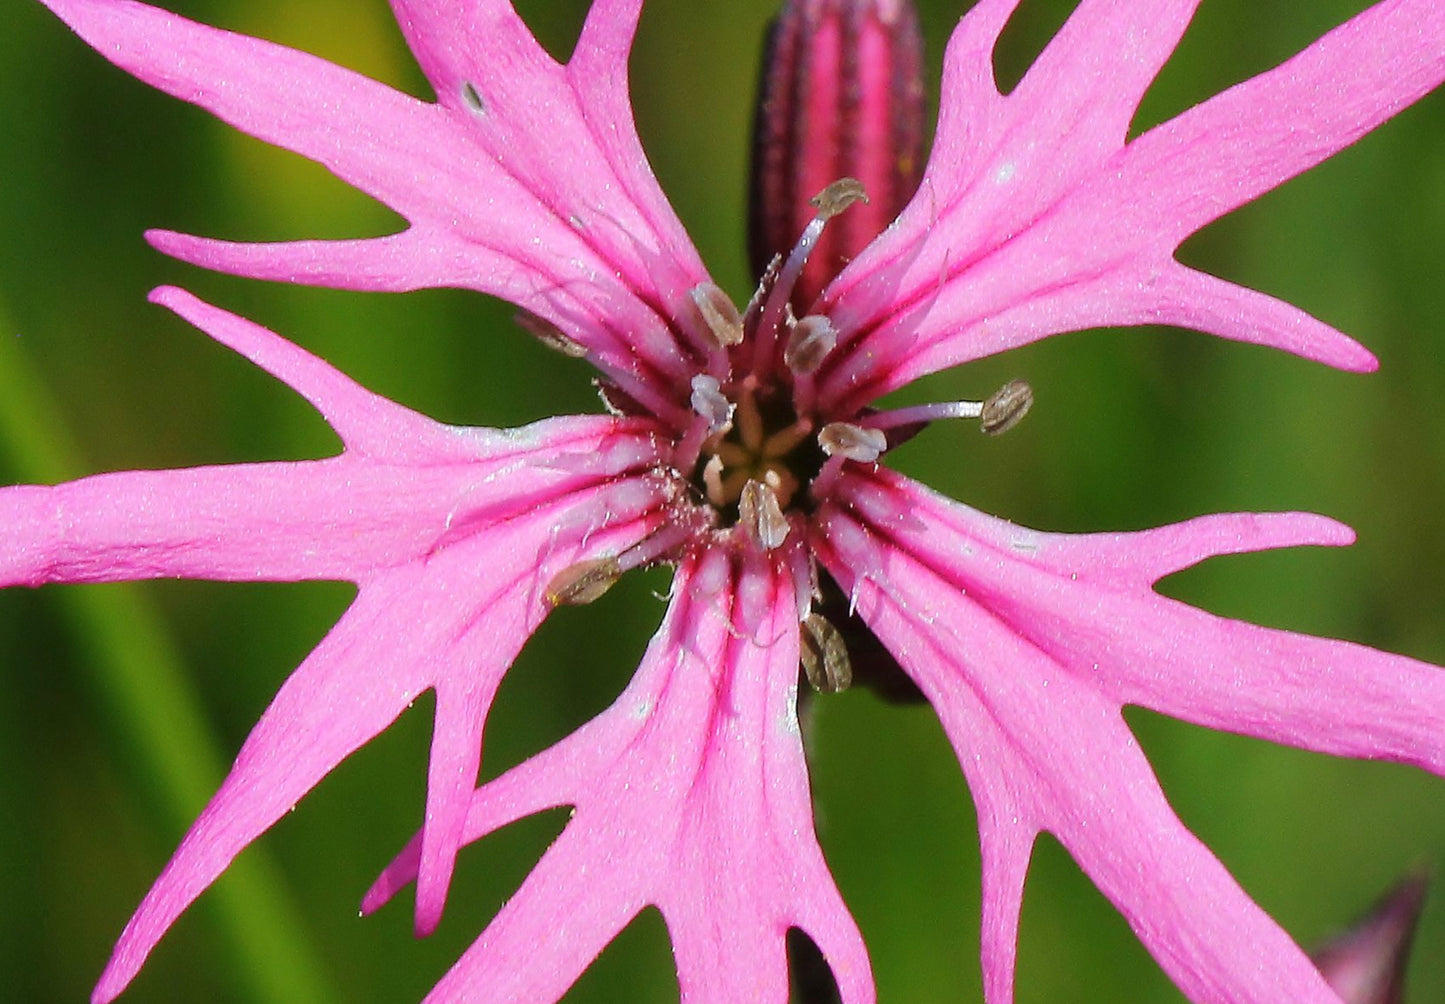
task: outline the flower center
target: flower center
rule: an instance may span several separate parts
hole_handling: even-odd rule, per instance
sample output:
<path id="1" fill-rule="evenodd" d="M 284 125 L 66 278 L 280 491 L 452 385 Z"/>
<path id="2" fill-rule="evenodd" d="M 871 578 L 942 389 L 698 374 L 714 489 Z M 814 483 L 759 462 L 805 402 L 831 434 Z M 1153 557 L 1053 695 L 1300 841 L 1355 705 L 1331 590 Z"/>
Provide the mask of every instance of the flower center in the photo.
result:
<path id="1" fill-rule="evenodd" d="M 711 436 L 702 446 L 702 457 L 695 483 L 709 504 L 721 512 L 738 505 L 750 480 L 769 488 L 782 509 L 807 502 L 799 492 L 818 474 L 826 457 L 817 442 L 815 421 L 797 415 L 791 395 L 785 389 L 755 388 L 756 380 L 746 379 L 726 397 L 731 415 L 728 425 Z"/>
<path id="2" fill-rule="evenodd" d="M 791 301 L 800 275 L 827 222 L 866 195 L 857 180 L 845 178 L 828 186 L 811 201 L 818 211 L 786 258 L 780 255 L 768 266 L 750 303 L 740 312 L 722 289 L 702 282 L 689 293 L 706 331 L 719 351 L 690 382 L 692 419 L 676 430 L 676 439 L 657 470 L 668 499 L 667 519 L 649 537 L 616 555 L 583 561 L 557 574 L 546 591 L 552 604 L 591 603 L 629 569 L 672 561 L 697 546 L 752 544 L 772 552 L 789 540 L 833 487 L 847 462 L 868 464 L 930 422 L 946 418 L 978 418 L 984 433 L 998 434 L 1014 426 L 1033 400 L 1027 384 L 1014 380 L 984 402 L 952 402 L 861 414 L 848 420 L 825 421 L 816 409 L 814 376 L 838 345 L 839 334 L 830 318 L 819 313 L 797 317 Z M 811 627 L 817 673 L 837 687 L 840 645 L 826 624 Z"/>

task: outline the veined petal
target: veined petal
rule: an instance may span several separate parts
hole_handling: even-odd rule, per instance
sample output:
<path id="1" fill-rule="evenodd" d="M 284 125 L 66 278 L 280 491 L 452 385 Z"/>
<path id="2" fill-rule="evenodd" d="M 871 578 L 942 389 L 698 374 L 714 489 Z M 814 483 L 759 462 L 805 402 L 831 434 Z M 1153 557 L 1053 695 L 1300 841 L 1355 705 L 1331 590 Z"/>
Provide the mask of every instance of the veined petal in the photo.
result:
<path id="1" fill-rule="evenodd" d="M 971 10 L 951 41 L 936 151 L 918 195 L 891 231 L 854 262 L 823 295 L 841 339 L 819 378 L 822 398 L 841 411 L 858 406 L 921 375 L 1064 331 L 1107 325 L 1184 324 L 1224 337 L 1266 344 L 1347 369 L 1372 369 L 1373 357 L 1353 341 L 1293 307 L 1182 267 L 1172 256 L 1180 243 L 1199 228 L 1347 146 L 1445 81 L 1445 10 L 1432 0 L 1385 0 L 1336 29 L 1283 65 L 1225 92 L 1128 143 L 1123 138 L 1132 109 L 1175 42 L 1195 4 L 1184 0 L 1154 0 L 1147 4 L 1102 0 L 1084 2 L 1017 89 L 1005 98 L 994 89 L 987 61 L 1014 2 L 995 0 Z"/>
<path id="2" fill-rule="evenodd" d="M 574 805 L 574 818 L 490 926 L 428 999 L 458 1000 L 484 986 L 490 996 L 546 1001 L 558 999 L 602 947 L 646 904 L 660 907 L 673 939 L 683 1000 L 701 1004 L 787 1001 L 786 932 L 799 926 L 823 949 L 848 1004 L 875 1000 L 866 955 L 812 837 L 811 809 L 794 700 L 798 673 L 797 609 L 787 562 L 755 555 L 735 560 L 714 551 L 680 566 L 669 611 L 634 680 L 609 710 L 569 738 L 476 791 L 465 837 L 474 840 L 521 816 L 552 805 Z M 419 847 L 415 840 L 366 897 L 372 909 L 415 873 Z"/>
<path id="3" fill-rule="evenodd" d="M 470 792 L 475 783 L 485 715 L 503 673 L 550 608 L 544 593 L 553 575 L 581 559 L 626 548 L 657 526 L 658 517 L 647 509 L 629 512 L 612 503 L 595 507 L 596 490 L 529 511 L 406 566 L 371 577 L 337 626 L 289 679 L 249 737 L 229 775 L 132 918 L 95 993 L 96 1001 L 110 1001 L 125 987 L 164 932 L 245 846 L 259 836 L 344 758 L 383 729 L 427 687 L 437 688 L 438 736 L 428 793 L 427 826 L 437 825 L 422 856 L 424 896 L 418 899 L 418 928 L 430 930 L 439 915 Z M 587 522 L 567 521 L 568 511 L 592 512 Z M 460 771 L 460 784 L 448 776 Z"/>
<path id="4" fill-rule="evenodd" d="M 610 255 L 664 272 L 655 278 L 660 288 L 687 290 L 706 277 L 700 259 L 651 172 L 636 131 L 628 87 L 628 61 L 642 0 L 599 0 L 593 3 L 572 56 L 561 68 L 537 43 L 511 4 L 501 0 L 392 0 L 399 25 L 443 105 L 476 113 L 474 98 L 506 115 L 516 110 L 515 134 L 488 144 L 509 169 L 543 192 L 563 182 L 583 194 L 560 195 L 556 200 L 607 208 L 604 228 L 591 233 Z M 571 161 L 563 174 L 558 167 L 558 148 L 565 145 Z M 639 234 L 650 234 L 657 247 L 645 249 L 637 243 Z M 555 117 L 545 130 L 538 127 L 538 115 Z M 548 132 L 566 127 L 565 138 Z"/>
<path id="5" fill-rule="evenodd" d="M 879 471 L 868 488 L 854 481 L 848 495 L 853 510 L 871 529 L 924 562 L 1069 673 L 1121 704 L 1137 704 L 1194 723 L 1335 755 L 1403 761 L 1445 776 L 1445 669 L 1352 643 L 1266 628 L 1209 614 L 1152 591 L 1154 580 L 1213 555 L 1306 544 L 1346 545 L 1354 536 L 1335 521 L 1305 514 L 1242 514 L 1208 517 L 1158 529 L 1132 533 L 1079 535 L 1043 534 L 1018 528 L 942 498 L 895 474 Z M 913 522 L 907 526 L 886 518 L 905 506 Z"/>
<path id="6" fill-rule="evenodd" d="M 338 429 L 348 448 L 327 460 L 102 475 L 59 485 L 0 488 L 0 585 L 184 576 L 243 580 L 336 578 L 360 585 L 357 601 L 283 687 L 247 741 L 231 772 L 134 915 L 94 994 L 108 1002 L 125 988 L 163 933 L 244 847 L 268 828 L 338 763 L 387 726 L 424 689 L 435 688 L 438 702 L 420 867 L 417 927 L 429 931 L 439 918 L 478 769 L 485 718 L 501 676 L 552 605 L 545 592 L 555 576 L 567 567 L 632 547 L 661 527 L 670 495 L 648 475 L 658 449 L 641 423 L 605 418 L 556 419 L 511 432 L 446 428 L 369 393 L 318 359 L 264 329 L 172 289 L 155 296 L 300 392 Z"/>
<path id="7" fill-rule="evenodd" d="M 1346 22 L 1280 66 L 1232 88 L 1144 134 L 1128 146 L 1116 183 L 1124 189 L 1147 177 L 1148 183 L 1129 204 L 1132 213 L 1156 215 L 1157 243 L 1174 247 L 1201 227 L 1332 156 L 1438 87 L 1445 74 L 1445 8 L 1431 0 L 1384 0 Z"/>
<path id="8" fill-rule="evenodd" d="M 984 964 L 990 1004 L 1006 1004 L 1011 998 L 1012 945 L 1029 845 L 1041 829 L 1055 834 L 1120 911 L 1171 978 L 1193 1000 L 1277 1004 L 1278 1000 L 1338 1004 L 1338 1000 L 1303 953 L 1244 893 L 1210 852 L 1176 819 L 1120 714 L 1121 701 L 1105 686 L 1061 661 L 1015 625 L 984 577 L 1009 560 L 957 526 L 930 525 L 930 513 L 919 514 L 925 530 L 900 530 L 840 504 L 824 515 L 829 529 L 820 538 L 820 559 L 857 604 L 857 610 L 933 702 L 978 799 L 985 872 Z M 846 493 L 852 499 L 888 491 L 931 505 L 921 488 L 859 480 Z M 1109 615 L 1096 611 L 1070 625 L 1077 636 L 1109 630 Z M 1075 585 L 1080 605 L 1100 590 L 1098 582 Z"/>
<path id="9" fill-rule="evenodd" d="M 707 277 L 644 162 L 630 122 L 593 122 L 594 109 L 574 91 L 567 69 L 554 63 L 532 40 L 508 4 L 492 0 L 456 5 L 397 3 L 404 27 L 450 21 L 458 33 L 478 29 L 449 64 L 428 44 L 420 53 L 442 101 L 431 105 L 309 55 L 259 40 L 207 27 L 131 0 L 48 0 L 47 5 L 107 58 L 158 88 L 203 107 L 246 132 L 311 158 L 410 220 L 412 229 L 400 240 L 299 244 L 290 255 L 282 245 L 260 249 L 158 234 L 161 247 L 217 269 L 357 288 L 395 289 L 459 284 L 504 297 L 556 325 L 604 367 L 647 380 L 661 393 L 670 393 L 708 344 L 686 294 Z M 494 46 L 497 31 L 505 32 L 512 45 Z M 586 43 L 614 42 L 593 30 Z M 609 70 L 624 69 L 625 59 L 614 54 Z"/>
<path id="10" fill-rule="evenodd" d="M 362 582 L 382 570 L 421 559 L 478 528 L 632 474 L 639 475 L 655 458 L 655 449 L 639 424 L 603 417 L 552 419 L 518 430 L 464 429 L 441 425 L 366 390 L 324 362 L 262 327 L 174 289 L 160 289 L 153 296 L 290 386 L 316 406 L 349 447 L 342 455 L 324 460 L 101 474 L 60 485 L 0 487 L 0 586 L 178 577 L 249 581 L 326 579 Z"/>

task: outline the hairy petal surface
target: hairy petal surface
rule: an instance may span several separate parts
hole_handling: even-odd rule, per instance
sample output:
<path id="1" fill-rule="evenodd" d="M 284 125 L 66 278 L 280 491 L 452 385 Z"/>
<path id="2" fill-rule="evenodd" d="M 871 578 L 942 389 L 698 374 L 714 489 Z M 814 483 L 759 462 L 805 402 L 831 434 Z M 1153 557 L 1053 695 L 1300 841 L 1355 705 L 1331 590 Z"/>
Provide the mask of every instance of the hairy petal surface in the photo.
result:
<path id="1" fill-rule="evenodd" d="M 489 998 L 556 1001 L 595 956 L 640 909 L 652 903 L 662 911 L 674 945 L 683 1002 L 723 1004 L 742 1000 L 782 1004 L 789 998 L 785 938 L 788 928 L 800 927 L 822 948 L 848 1004 L 875 1000 L 865 948 L 834 886 L 814 837 L 806 772 L 795 707 L 798 670 L 797 600 L 786 560 L 709 552 L 680 566 L 669 611 L 634 680 L 609 710 L 553 747 L 477 790 L 467 819 L 466 840 L 475 840 L 521 817 L 559 804 L 575 806 L 574 817 L 507 905 L 428 1000 L 464 1000 L 484 989 Z M 367 895 L 363 909 L 375 909 L 416 874 L 420 846 L 414 840 Z"/>
<path id="2" fill-rule="evenodd" d="M 409 220 L 408 231 L 376 239 L 237 245 L 157 231 L 151 238 L 162 250 L 206 267 L 259 277 L 378 291 L 461 285 L 502 297 L 555 325 L 604 369 L 657 398 L 648 404 L 685 406 L 676 382 L 696 369 L 695 357 L 708 343 L 686 293 L 707 275 L 646 164 L 625 99 L 626 63 L 639 3 L 598 3 L 569 64 L 559 65 L 539 46 L 505 0 L 469 0 L 458 4 L 396 0 L 397 16 L 437 93 L 438 103 L 424 102 L 305 53 L 199 24 L 132 0 L 46 0 L 48 6 L 107 58 L 155 87 L 205 108 L 249 134 L 317 161 Z"/>
<path id="3" fill-rule="evenodd" d="M 1216 516 L 1140 533 L 1071 536 L 1027 531 L 936 496 L 899 475 L 881 471 L 845 476 L 836 501 L 823 508 L 815 540 L 820 559 L 856 602 L 859 613 L 929 697 L 952 739 L 977 800 L 984 860 L 984 957 L 990 1004 L 1010 1000 L 1017 916 L 1031 844 L 1040 830 L 1057 835 L 1180 987 L 1195 1001 L 1336 1001 L 1307 959 L 1174 816 L 1121 716 L 1121 706 L 1132 702 L 1193 722 L 1334 754 L 1401 760 L 1445 774 L 1445 670 L 1346 642 L 1312 638 L 1217 617 L 1154 593 L 1154 580 L 1212 555 L 1303 544 L 1342 544 L 1351 540 L 1348 530 L 1324 518 L 1300 514 Z"/>
<path id="4" fill-rule="evenodd" d="M 1345 336 L 1286 303 L 1184 267 L 1172 255 L 1199 228 L 1331 156 L 1445 81 L 1445 8 L 1432 0 L 1383 0 L 1292 58 L 1126 143 L 1126 130 L 1141 97 L 1175 45 L 1199 0 L 1084 0 L 1012 94 L 1000 95 L 992 78 L 992 47 L 1018 0 L 984 0 L 964 18 L 948 46 L 938 138 L 919 193 L 892 228 L 837 279 L 823 297 L 849 351 L 835 352 L 819 382 L 826 400 L 845 410 L 931 372 L 1061 332 L 1105 325 L 1171 324 L 1280 348 L 1346 369 L 1373 369 L 1373 356 Z"/>
<path id="5" fill-rule="evenodd" d="M 241 749 L 233 768 L 127 926 L 94 995 L 109 1002 L 126 986 L 163 933 L 243 848 L 275 822 L 340 761 L 387 726 L 425 689 L 436 688 L 437 708 L 420 864 L 417 927 L 429 931 L 438 921 L 478 770 L 485 717 L 502 674 L 550 607 L 544 594 L 551 577 L 574 562 L 627 548 L 661 524 L 662 494 L 644 475 L 656 452 L 636 425 L 605 418 L 556 419 L 513 432 L 447 428 L 379 398 L 271 332 L 174 290 L 160 290 L 155 297 L 303 393 L 333 424 L 348 448 L 326 460 L 101 475 L 58 486 L 17 486 L 0 489 L 0 586 L 178 576 L 238 580 L 343 579 L 359 585 L 358 598 L 286 683 Z"/>

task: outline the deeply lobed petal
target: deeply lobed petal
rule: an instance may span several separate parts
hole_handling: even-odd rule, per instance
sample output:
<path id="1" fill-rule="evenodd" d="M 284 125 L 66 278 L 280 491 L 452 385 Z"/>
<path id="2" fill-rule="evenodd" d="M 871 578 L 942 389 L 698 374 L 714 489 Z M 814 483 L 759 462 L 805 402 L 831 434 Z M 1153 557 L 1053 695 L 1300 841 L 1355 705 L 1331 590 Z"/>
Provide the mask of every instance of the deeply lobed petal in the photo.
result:
<path id="1" fill-rule="evenodd" d="M 1155 579 L 1210 555 L 1305 543 L 1344 544 L 1350 534 L 1330 521 L 1301 514 L 1217 516 L 1143 533 L 1072 536 L 1029 532 L 940 498 L 898 475 L 880 471 L 842 480 L 837 501 L 823 510 L 816 539 L 820 558 L 857 604 L 857 610 L 927 695 L 946 726 L 977 799 L 984 858 L 985 966 L 990 1003 L 1010 1000 L 1017 913 L 1030 846 L 1039 830 L 1054 832 L 1121 911 L 1172 978 L 1196 1001 L 1336 1001 L 1305 958 L 1175 818 L 1119 713 L 1123 703 L 1138 703 L 1187 720 L 1331 753 L 1406 761 L 1445 774 L 1445 672 L 1426 664 L 1347 643 L 1290 634 L 1213 616 L 1152 592 Z"/>
<path id="2" fill-rule="evenodd" d="M 348 448 L 328 460 L 101 475 L 58 486 L 13 486 L 0 491 L 0 585 L 184 576 L 242 580 L 332 578 L 356 582 L 361 590 L 351 608 L 285 684 L 244 745 L 230 773 L 132 917 L 94 994 L 107 1002 L 127 986 L 163 933 L 244 847 L 267 829 L 346 756 L 381 731 L 426 688 L 437 689 L 437 708 L 417 906 L 417 928 L 429 931 L 439 918 L 479 765 L 485 717 L 502 675 L 551 606 L 545 592 L 553 576 L 572 564 L 628 548 L 661 526 L 666 495 L 647 476 L 657 451 L 638 423 L 605 418 L 556 419 L 511 432 L 447 428 L 365 391 L 329 366 L 266 330 L 172 289 L 156 297 L 300 391 L 333 423 Z"/>
<path id="3" fill-rule="evenodd" d="M 373 290 L 459 285 L 498 295 L 545 319 L 661 412 L 686 408 L 674 385 L 691 371 L 707 343 L 686 292 L 707 278 L 705 271 L 647 167 L 621 92 L 637 5 L 600 4 L 569 65 L 557 65 L 532 38 L 507 2 L 476 0 L 461 4 L 397 2 L 397 13 L 437 90 L 440 104 L 427 103 L 308 55 L 243 35 L 213 29 L 131 0 L 48 0 L 47 5 L 108 59 L 154 86 L 203 107 L 248 133 L 311 158 L 408 219 L 409 231 L 372 240 L 261 245 L 230 244 L 160 232 L 152 238 L 161 249 L 207 267 L 254 276 Z"/>
<path id="4" fill-rule="evenodd" d="M 347 444 L 345 453 L 325 460 L 102 474 L 61 485 L 0 487 L 0 586 L 178 577 L 255 581 L 334 579 L 361 583 L 383 570 L 418 561 L 482 525 L 498 523 L 576 492 L 593 491 L 622 475 L 642 472 L 656 457 L 649 435 L 641 424 L 600 417 L 548 420 L 517 431 L 444 426 L 373 394 L 322 361 L 265 328 L 174 289 L 161 289 L 153 297 L 295 389 L 317 408 Z"/>
<path id="5" fill-rule="evenodd" d="M 456 1000 L 485 987 L 489 996 L 557 1000 L 595 954 L 646 904 L 661 909 L 675 947 L 682 1000 L 709 1004 L 742 1000 L 783 1003 L 789 998 L 784 939 L 791 926 L 801 928 L 821 947 L 849 1004 L 875 1000 L 866 953 L 812 837 L 811 807 L 795 706 L 797 678 L 797 600 L 786 563 L 754 555 L 740 560 L 712 551 L 680 566 L 667 616 L 631 684 L 610 709 L 571 736 L 476 791 L 465 834 L 474 840 L 524 815 L 557 805 L 574 805 L 574 817 L 507 905 L 429 999 Z M 369 892 L 365 906 L 372 910 L 417 872 L 418 844 L 415 840 Z"/>
<path id="6" fill-rule="evenodd" d="M 826 401 L 845 411 L 927 373 L 1065 331 L 1105 325 L 1174 324 L 1283 349 L 1347 369 L 1372 369 L 1374 357 L 1351 340 L 1286 303 L 1188 269 L 1172 257 L 1180 243 L 1199 228 L 1349 145 L 1445 81 L 1445 9 L 1431 0 L 1383 0 L 1283 64 L 1125 143 L 1125 131 L 1144 90 L 1175 44 L 1198 0 L 1084 0 L 1014 93 L 1000 96 L 992 80 L 991 51 L 1017 0 L 984 0 L 963 19 L 948 47 L 938 141 L 919 193 L 892 230 L 855 261 L 823 295 L 848 350 L 836 352 L 819 381 Z"/>
<path id="7" fill-rule="evenodd" d="M 1344 544 L 1353 537 L 1335 521 L 1305 514 L 1240 514 L 1208 517 L 1158 529 L 1118 534 L 1043 534 L 1018 528 L 927 492 L 901 476 L 879 471 L 867 489 L 855 483 L 847 496 L 854 512 L 897 547 L 929 565 L 1059 666 L 1121 704 L 1138 704 L 1189 722 L 1336 755 L 1397 760 L 1445 775 L 1445 672 L 1433 665 L 1348 642 L 1317 638 L 1217 617 L 1157 594 L 1149 587 L 1157 578 L 1213 555 L 1304 544 Z M 892 518 L 905 501 L 909 524 Z"/>

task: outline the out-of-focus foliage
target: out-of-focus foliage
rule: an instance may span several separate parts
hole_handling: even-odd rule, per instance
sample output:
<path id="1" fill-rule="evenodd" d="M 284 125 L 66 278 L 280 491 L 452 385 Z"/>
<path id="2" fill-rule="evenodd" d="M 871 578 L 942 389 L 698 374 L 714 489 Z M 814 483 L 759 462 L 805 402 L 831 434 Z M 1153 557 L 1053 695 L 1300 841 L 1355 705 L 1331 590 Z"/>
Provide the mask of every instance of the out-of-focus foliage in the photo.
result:
<path id="1" fill-rule="evenodd" d="M 1223 559 L 1170 580 L 1169 590 L 1214 611 L 1445 661 L 1445 93 L 1434 96 L 1335 160 L 1209 229 L 1183 251 L 1190 262 L 1287 298 L 1357 336 L 1382 358 L 1379 375 L 1347 376 L 1280 354 L 1170 330 L 1070 335 L 926 381 L 909 399 L 985 394 L 1014 375 L 1033 383 L 1038 405 L 1021 428 L 994 441 L 963 427 L 934 429 L 899 453 L 904 469 L 983 509 L 1048 530 L 1132 529 L 1217 510 L 1314 509 L 1346 520 L 1361 533 L 1356 547 Z M 143 299 L 152 285 L 177 282 L 283 332 L 388 396 L 452 423 L 503 424 L 596 407 L 585 368 L 536 346 L 513 325 L 509 308 L 462 291 L 385 296 L 288 288 L 206 274 L 160 257 L 140 240 L 147 225 L 257 239 L 376 234 L 397 221 L 314 166 L 263 146 L 113 70 L 32 0 L 13 0 L 0 50 L 0 483 L 73 477 L 99 470 L 323 455 L 335 446 L 321 422 L 280 386 Z M 13 1001 L 83 1001 L 117 933 L 274 690 L 347 604 L 347 587 L 151 584 L 0 592 L 0 984 Z M 414 943 L 405 899 L 367 921 L 355 918 L 359 893 L 418 823 L 431 704 L 423 700 L 384 737 L 343 766 L 177 926 L 124 1000 L 135 1002 L 416 1001 L 481 928 L 564 821 L 561 813 L 524 823 L 466 852 L 440 933 Z M 813 763 L 821 839 L 872 950 L 882 1001 L 915 1004 L 977 1000 L 977 842 L 968 794 L 932 715 L 850 693 L 818 702 Z M 1134 714 L 1130 718 L 1180 812 L 1266 908 L 1306 945 L 1347 920 L 1411 865 L 1445 861 L 1445 783 L 1400 767 L 1335 761 Z M 776 0 L 651 0 L 632 67 L 641 127 L 656 169 L 720 282 L 741 298 L 751 286 L 742 259 L 747 125 L 761 30 Z M 659 576 L 627 581 L 598 604 L 553 617 L 510 676 L 490 733 L 486 771 L 499 771 L 600 710 L 627 678 L 661 612 Z M 1024 915 L 1019 1002 L 1173 1001 L 1179 998 L 1116 915 L 1054 844 L 1039 847 Z M 1146 103 L 1144 127 L 1284 58 L 1363 6 L 1356 0 L 1205 0 L 1194 27 Z M 419 94 L 426 90 L 380 0 L 170 0 L 182 13 L 308 49 Z M 677 997 L 662 923 L 648 913 L 603 956 L 568 1001 L 666 1001 Z M 1063 0 L 1026 0 L 997 57 L 1002 80 L 1013 81 L 1072 5 Z M 1445 1002 L 1445 906 L 1427 905 L 1406 1000 Z M 567 51 L 585 6 L 582 0 L 531 0 L 518 4 L 555 52 Z M 921 0 L 934 68 L 965 0 Z"/>

